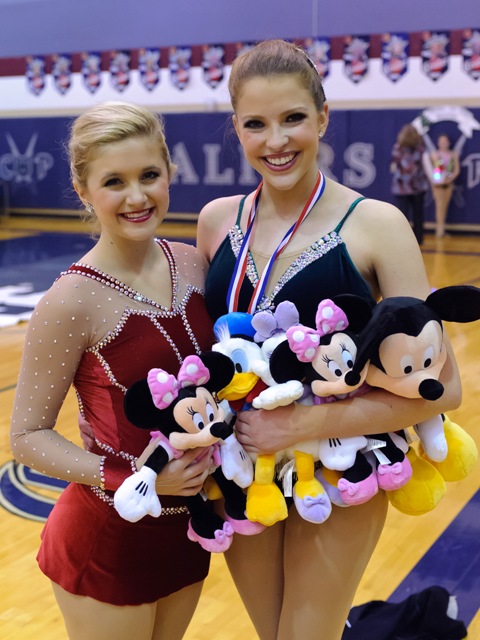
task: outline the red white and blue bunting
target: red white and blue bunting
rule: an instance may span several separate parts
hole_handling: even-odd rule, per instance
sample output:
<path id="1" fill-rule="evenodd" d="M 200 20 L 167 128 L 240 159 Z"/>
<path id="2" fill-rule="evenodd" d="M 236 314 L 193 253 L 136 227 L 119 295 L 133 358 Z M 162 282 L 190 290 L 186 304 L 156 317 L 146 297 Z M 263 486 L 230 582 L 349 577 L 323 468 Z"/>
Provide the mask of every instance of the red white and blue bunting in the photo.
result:
<path id="1" fill-rule="evenodd" d="M 72 64 L 72 56 L 69 54 L 55 54 L 52 58 L 53 63 L 52 74 L 54 85 L 57 90 L 61 95 L 65 95 L 71 87 L 72 81 L 72 72 L 71 68 Z"/>
<path id="2" fill-rule="evenodd" d="M 40 95 L 45 88 L 46 83 L 45 60 L 44 56 L 29 56 L 26 60 L 26 76 L 27 86 L 31 93 L 37 96 Z"/>
<path id="3" fill-rule="evenodd" d="M 435 82 L 439 79 L 447 72 L 449 65 L 449 59 L 450 37 L 448 32 L 442 31 L 430 32 L 428 31 L 423 33 L 423 42 L 421 54 L 422 62 L 422 67 L 426 75 Z"/>
<path id="4" fill-rule="evenodd" d="M 130 52 L 125 50 L 117 50 L 111 52 L 110 57 L 110 68 L 109 66 L 111 84 L 117 91 L 122 92 L 127 88 L 130 83 Z"/>
<path id="5" fill-rule="evenodd" d="M 357 35 L 355 36 L 346 36 L 344 39 L 344 50 L 343 54 L 344 68 L 346 74 L 355 84 L 360 82 L 367 74 L 369 65 L 369 56 L 370 40 L 369 36 L 363 36 Z"/>
<path id="6" fill-rule="evenodd" d="M 382 48 L 381 53 L 382 65 L 382 69 L 385 74 L 392 82 L 396 82 L 404 76 L 408 69 L 409 49 L 409 37 L 408 33 L 387 33 L 382 35 Z"/>
<path id="7" fill-rule="evenodd" d="M 327 78 L 330 72 L 331 50 L 331 45 L 330 38 L 309 38 L 304 41 L 303 45 L 308 55 L 315 65 L 319 74 L 323 79 Z"/>
<path id="8" fill-rule="evenodd" d="M 192 53 L 192 49 L 189 47 L 171 47 L 169 51 L 169 63 L 170 77 L 171 81 L 178 89 L 183 90 L 187 87 L 190 81 L 190 77 L 191 65 L 190 61 Z"/>
<path id="9" fill-rule="evenodd" d="M 138 66 L 141 84 L 149 91 L 153 91 L 160 82 L 160 66 L 161 52 L 159 48 L 146 48 L 139 50 Z"/>
<path id="10" fill-rule="evenodd" d="M 81 72 L 84 86 L 89 93 L 94 94 L 102 84 L 102 72 L 109 72 L 112 86 L 119 92 L 123 92 L 131 83 L 132 71 L 138 69 L 138 82 L 149 92 L 155 91 L 161 82 L 162 69 L 166 69 L 173 85 L 180 91 L 187 89 L 191 81 L 192 68 L 200 68 L 204 82 L 213 90 L 226 81 L 225 69 L 239 55 L 254 46 L 253 42 L 246 41 L 227 44 L 210 44 L 190 46 L 152 47 L 129 51 L 123 50 L 74 54 L 57 54 L 49 56 L 32 56 L 16 59 L 24 64 L 28 90 L 38 96 L 43 92 L 50 74 L 57 91 L 64 96 L 72 85 L 72 74 Z M 410 57 L 420 57 L 422 69 L 426 76 L 436 83 L 449 71 L 449 60 L 452 55 L 461 56 L 462 70 L 474 81 L 480 79 L 480 27 L 454 31 L 429 31 L 413 33 L 394 32 L 377 35 L 352 35 L 332 37 L 310 37 L 291 40 L 307 52 L 323 79 L 327 79 L 331 74 L 332 60 L 342 61 L 345 73 L 354 84 L 360 84 L 369 73 L 370 59 L 380 58 L 383 73 L 393 83 L 397 83 L 408 74 Z M 3 71 L 4 65 L 0 59 L 0 75 L 19 75 Z"/>
<path id="11" fill-rule="evenodd" d="M 468 29 L 463 32 L 462 45 L 463 68 L 465 71 L 472 79 L 477 80 L 480 78 L 480 29 Z"/>
<path id="12" fill-rule="evenodd" d="M 222 81 L 224 77 L 224 73 L 225 61 L 224 57 L 225 53 L 225 48 L 221 45 L 205 45 L 202 49 L 202 57 L 201 66 L 203 70 L 203 76 L 206 83 L 213 89 L 217 87 Z"/>
<path id="13" fill-rule="evenodd" d="M 81 54 L 81 72 L 84 85 L 88 92 L 93 95 L 100 87 L 102 83 L 101 69 L 102 61 L 102 56 L 100 52 L 85 52 Z"/>

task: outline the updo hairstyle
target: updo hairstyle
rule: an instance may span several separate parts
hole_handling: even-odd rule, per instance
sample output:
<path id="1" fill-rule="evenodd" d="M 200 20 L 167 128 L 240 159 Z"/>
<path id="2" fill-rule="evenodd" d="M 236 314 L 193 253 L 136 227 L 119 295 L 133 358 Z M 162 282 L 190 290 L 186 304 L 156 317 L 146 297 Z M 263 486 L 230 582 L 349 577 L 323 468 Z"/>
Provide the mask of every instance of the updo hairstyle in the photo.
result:
<path id="1" fill-rule="evenodd" d="M 321 78 L 313 62 L 304 50 L 293 44 L 282 40 L 272 40 L 259 43 L 235 59 L 232 65 L 229 80 L 229 89 L 232 106 L 235 112 L 238 102 L 240 93 L 245 82 L 256 77 L 269 77 L 284 75 L 296 75 L 305 88 L 309 92 L 318 111 L 322 110 L 326 99 Z"/>
<path id="2" fill-rule="evenodd" d="M 171 161 L 170 155 L 165 139 L 163 118 L 140 106 L 121 102 L 106 102 L 93 107 L 75 119 L 70 129 L 70 135 L 68 145 L 68 151 L 71 179 L 73 183 L 85 189 L 88 176 L 89 163 L 94 158 L 96 153 L 102 146 L 121 141 L 131 137 L 144 137 L 157 142 L 163 158 L 166 164 L 169 178 L 173 175 L 175 168 Z"/>

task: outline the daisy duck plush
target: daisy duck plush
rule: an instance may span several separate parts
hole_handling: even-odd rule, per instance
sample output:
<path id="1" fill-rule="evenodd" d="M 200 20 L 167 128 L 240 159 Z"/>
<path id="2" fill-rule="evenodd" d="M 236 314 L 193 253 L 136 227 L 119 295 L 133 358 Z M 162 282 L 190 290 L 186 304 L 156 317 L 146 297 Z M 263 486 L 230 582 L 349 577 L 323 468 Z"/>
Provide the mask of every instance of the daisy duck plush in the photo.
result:
<path id="1" fill-rule="evenodd" d="M 274 314 L 270 312 L 261 312 L 254 315 L 238 312 L 233 312 L 219 318 L 214 326 L 218 341 L 211 349 L 229 356 L 235 364 L 236 373 L 230 384 L 219 392 L 219 397 L 227 399 L 234 410 L 244 410 L 254 408 L 272 408 L 290 403 L 300 398 L 304 390 L 300 381 L 294 380 L 270 388 L 271 378 L 269 373 L 268 356 L 275 345 L 285 339 L 285 328 L 298 321 L 298 312 L 292 303 L 284 302 L 279 305 Z M 285 497 L 275 482 L 275 465 L 291 452 L 281 451 L 274 454 L 261 454 L 253 457 L 255 464 L 254 480 L 247 490 L 247 515 L 250 520 L 269 526 L 287 517 L 288 513 Z M 309 451 L 304 451 L 303 442 L 291 454 L 296 460 L 298 480 L 293 491 L 293 496 L 296 507 L 302 517 L 310 522 L 321 523 L 330 516 L 331 504 L 323 487 L 315 478 L 312 457 Z"/>
<path id="2" fill-rule="evenodd" d="M 284 492 L 288 497 L 292 496 L 297 510 L 304 520 L 317 524 L 324 522 L 331 514 L 331 502 L 323 486 L 314 475 L 314 463 L 318 458 L 318 443 L 314 441 L 306 441 L 298 444 L 274 455 L 262 455 L 257 457 L 255 480 L 250 488 L 247 503 L 247 512 L 251 518 L 262 522 L 264 515 L 264 487 L 274 480 L 275 462 L 282 458 L 289 460 L 280 473 L 283 482 Z M 277 382 L 272 376 L 270 364 L 271 355 L 281 344 L 285 344 L 288 330 L 299 323 L 299 314 L 294 304 L 288 301 L 280 302 L 275 311 L 266 310 L 255 313 L 252 319 L 252 325 L 255 330 L 254 340 L 260 347 L 262 358 L 252 362 L 252 369 L 267 386 L 253 401 L 253 407 L 257 409 L 273 409 L 279 406 L 284 406 L 296 401 L 301 401 L 305 394 L 304 384 L 299 380 L 287 376 L 283 382 Z M 293 484 L 292 473 L 295 468 L 298 480 Z"/>
<path id="3" fill-rule="evenodd" d="M 182 456 L 184 451 L 192 448 L 203 447 L 206 455 L 213 445 L 215 465 L 212 475 L 225 499 L 225 519 L 215 513 L 210 502 L 206 500 L 199 494 L 185 498 L 191 516 L 188 527 L 188 537 L 208 551 L 223 552 L 231 545 L 234 532 L 245 535 L 252 535 L 260 532 L 264 527 L 248 520 L 245 514 L 246 498 L 242 488 L 248 486 L 252 479 L 252 464 L 233 434 L 233 425 L 227 421 L 224 407 L 218 403 L 214 394 L 230 382 L 234 374 L 234 366 L 229 358 L 219 353 L 208 353 L 201 356 L 188 356 L 184 361 L 176 377 L 162 369 L 153 369 L 148 372 L 147 378 L 136 382 L 127 390 L 125 398 L 125 410 L 127 418 L 137 427 L 156 431 L 151 432 L 155 448 L 139 471 L 127 478 L 114 494 L 114 506 L 122 517 L 132 522 L 136 522 L 146 515 L 158 517 L 162 509 L 155 487 L 157 475 L 169 461 Z M 225 450 L 221 456 L 217 450 L 223 446 Z"/>

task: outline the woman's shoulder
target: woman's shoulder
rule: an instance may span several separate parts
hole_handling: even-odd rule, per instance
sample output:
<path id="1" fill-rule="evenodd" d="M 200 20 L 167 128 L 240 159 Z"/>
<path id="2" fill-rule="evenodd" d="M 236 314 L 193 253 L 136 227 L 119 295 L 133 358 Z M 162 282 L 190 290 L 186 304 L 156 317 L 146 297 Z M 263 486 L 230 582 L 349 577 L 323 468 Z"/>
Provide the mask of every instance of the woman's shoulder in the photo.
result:
<path id="1" fill-rule="evenodd" d="M 342 234 L 347 241 L 360 241 L 368 245 L 373 241 L 374 246 L 377 247 L 379 243 L 389 238 L 394 237 L 396 233 L 405 233 L 405 216 L 397 207 L 390 203 L 381 200 L 366 198 L 360 199 L 352 195 L 351 197 L 352 203 L 357 202 L 356 206 L 347 219 Z"/>
<path id="2" fill-rule="evenodd" d="M 372 255 L 383 255 L 392 257 L 411 245 L 417 247 L 417 243 L 410 225 L 405 215 L 394 205 L 384 201 L 373 199 L 366 199 L 359 204 L 358 226 L 354 231 L 362 238 Z"/>
<path id="3" fill-rule="evenodd" d="M 168 243 L 175 258 L 178 273 L 182 276 L 186 283 L 196 286 L 203 289 L 206 270 L 207 265 L 204 257 L 194 245 L 182 242 L 170 242 Z"/>
<path id="4" fill-rule="evenodd" d="M 94 301 L 91 290 L 98 288 L 98 283 L 82 274 L 67 270 L 61 273 L 48 289 L 43 294 L 39 300 L 31 317 L 42 321 L 45 326 L 51 321 L 57 326 L 61 325 L 64 321 L 75 319 L 86 323 L 94 306 Z"/>
<path id="5" fill-rule="evenodd" d="M 237 213 L 241 202 L 245 197 L 245 195 L 235 195 L 215 199 L 207 203 L 200 212 L 199 216 L 199 220 L 209 222 L 217 220 L 220 216 L 223 220 L 226 216 L 235 216 Z"/>
<path id="6" fill-rule="evenodd" d="M 61 272 L 46 292 L 44 297 L 50 298 L 54 300 L 59 296 L 63 303 L 75 298 L 77 293 L 83 293 L 87 291 L 91 291 L 92 283 L 95 280 L 94 275 L 95 269 L 82 262 L 78 262 L 73 264 L 64 271 Z"/>
<path id="7" fill-rule="evenodd" d="M 197 248 L 193 243 L 190 243 L 178 241 L 168 241 L 168 245 L 173 253 L 177 260 L 182 259 L 187 259 L 190 261 L 201 260 L 203 259 L 201 254 Z"/>
<path id="8" fill-rule="evenodd" d="M 336 182 L 330 181 L 330 197 L 329 201 L 330 207 L 335 209 L 343 215 L 349 214 L 347 219 L 353 224 L 357 223 L 362 224 L 367 220 L 374 221 L 379 218 L 387 216 L 397 217 L 401 212 L 395 206 L 385 201 L 369 198 L 351 188 Z"/>
<path id="9" fill-rule="evenodd" d="M 342 234 L 353 262 L 362 273 L 367 275 L 367 280 L 370 282 L 375 295 L 402 295 L 401 291 L 423 289 L 426 281 L 422 259 L 418 244 L 407 218 L 398 208 L 388 202 L 372 199 L 365 199 L 358 204 L 358 211 L 351 218 L 351 225 L 346 225 L 344 234 Z"/>
<path id="10" fill-rule="evenodd" d="M 363 222 L 367 221 L 373 225 L 377 225 L 388 229 L 392 224 L 404 222 L 405 215 L 394 205 L 386 201 L 368 198 L 364 198 L 357 205 L 358 210 Z"/>
<path id="11" fill-rule="evenodd" d="M 199 215 L 197 230 L 197 246 L 206 259 L 210 262 L 223 239 L 227 236 L 228 232 L 234 225 L 237 219 L 241 204 L 245 196 L 241 195 L 236 195 L 215 199 L 204 206 Z"/>

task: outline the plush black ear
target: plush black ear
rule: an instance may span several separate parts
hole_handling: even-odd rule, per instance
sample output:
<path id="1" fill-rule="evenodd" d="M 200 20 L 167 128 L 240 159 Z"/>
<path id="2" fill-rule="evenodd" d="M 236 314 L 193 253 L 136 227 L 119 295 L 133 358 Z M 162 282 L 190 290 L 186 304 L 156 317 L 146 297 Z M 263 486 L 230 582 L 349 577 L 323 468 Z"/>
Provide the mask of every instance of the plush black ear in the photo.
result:
<path id="1" fill-rule="evenodd" d="M 347 317 L 349 323 L 348 326 L 348 330 L 358 334 L 366 325 L 372 315 L 372 307 L 369 302 L 359 296 L 352 294 L 340 294 L 332 299 L 335 304 L 343 310 Z"/>
<path id="2" fill-rule="evenodd" d="M 467 323 L 480 319 L 480 289 L 471 285 L 458 285 L 441 288 L 435 291 L 428 296 L 425 302 L 428 306 L 436 311 L 443 320 L 452 322 Z"/>
<path id="3" fill-rule="evenodd" d="M 419 302 L 422 308 L 426 310 L 422 301 L 411 298 L 396 297 L 385 299 L 378 303 L 371 313 L 371 318 L 361 330 L 359 334 L 357 355 L 352 370 L 353 374 L 346 377 L 347 384 L 357 385 L 358 380 L 358 376 L 369 360 L 376 362 L 379 348 L 384 339 L 388 336 L 405 330 L 405 326 L 402 322 L 406 319 L 403 311 L 404 305 L 408 305 L 413 302 Z"/>
<path id="4" fill-rule="evenodd" d="M 228 385 L 234 377 L 235 371 L 235 366 L 232 360 L 223 353 L 211 351 L 201 354 L 200 358 L 204 364 L 209 369 L 210 375 L 210 379 L 203 386 L 211 392 L 215 392 L 219 391 Z"/>
<path id="5" fill-rule="evenodd" d="M 297 356 L 290 348 L 287 340 L 283 340 L 272 352 L 269 362 L 270 372 L 274 380 L 278 383 L 283 383 L 292 380 L 303 380 L 305 376 L 305 372 L 306 364 L 298 360 Z"/>
<path id="6" fill-rule="evenodd" d="M 153 403 L 152 397 L 146 378 L 134 383 L 127 391 L 124 400 L 124 408 L 127 419 L 135 426 L 144 429 L 159 429 L 162 413 Z"/>

